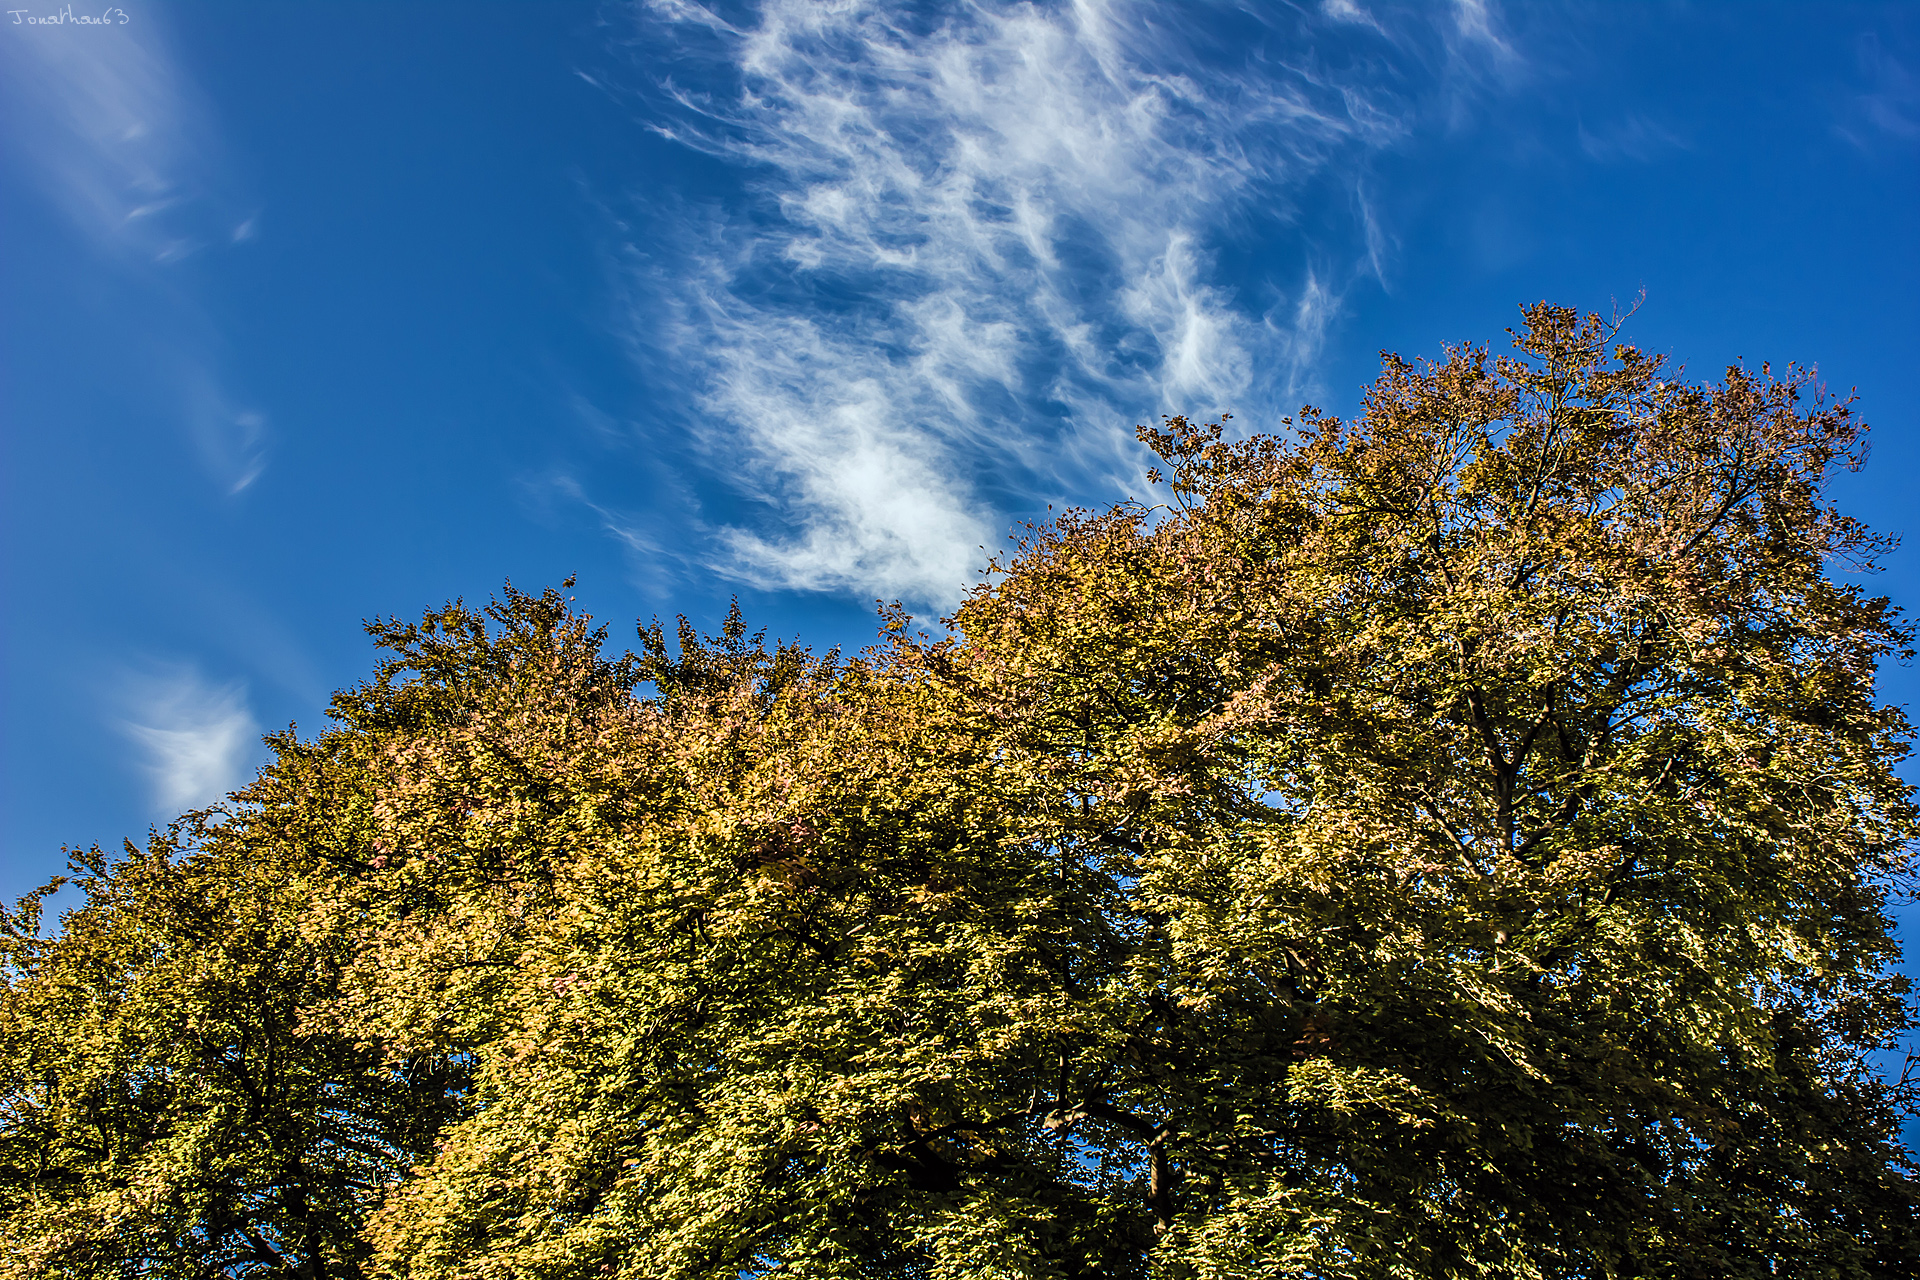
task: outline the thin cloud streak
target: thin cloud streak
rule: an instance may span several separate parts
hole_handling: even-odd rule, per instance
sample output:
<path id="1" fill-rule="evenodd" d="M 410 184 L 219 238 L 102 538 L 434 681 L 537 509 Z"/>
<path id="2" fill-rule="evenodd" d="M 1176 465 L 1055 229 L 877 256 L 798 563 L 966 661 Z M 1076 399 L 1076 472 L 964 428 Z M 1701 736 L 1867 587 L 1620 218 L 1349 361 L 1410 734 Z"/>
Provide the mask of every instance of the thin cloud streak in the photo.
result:
<path id="1" fill-rule="evenodd" d="M 22 28 L 0 42 L 0 97 L 8 121 L 0 129 L 16 162 L 117 281 L 137 296 L 155 367 L 153 392 L 180 418 L 205 467 L 227 493 L 240 493 L 256 479 L 265 465 L 265 418 L 239 403 L 221 373 L 216 325 L 179 275 L 180 264 L 204 251 L 246 242 L 257 233 L 257 217 L 239 213 L 210 111 L 181 69 L 152 13 L 133 23 L 103 27 Z"/>
<path id="2" fill-rule="evenodd" d="M 193 144 L 208 133 L 172 59 L 150 22 L 124 28 L 99 30 L 36 30 L 13 33 L 3 46 L 15 108 L 12 112 L 14 143 L 42 174 L 46 191 L 99 248 L 153 262 L 177 261 L 200 247 L 186 213 L 209 194 L 206 152 Z"/>
<path id="3" fill-rule="evenodd" d="M 1630 114 L 1614 125 L 1589 131 L 1583 122 L 1577 125 L 1577 138 L 1582 151 L 1591 159 L 1599 163 L 1649 163 L 1671 152 L 1688 149 L 1688 144 L 1681 136 L 1657 122 L 1636 114 Z"/>
<path id="4" fill-rule="evenodd" d="M 1874 142 L 1890 142 L 1908 149 L 1920 138 L 1920 76 L 1884 45 L 1878 36 L 1870 33 L 1856 40 L 1856 52 L 1861 77 L 1866 83 L 1866 91 L 1853 95 L 1836 129 L 1844 137 L 1864 151 L 1874 151 Z"/>
<path id="5" fill-rule="evenodd" d="M 212 804 L 240 784 L 258 738 L 258 728 L 248 708 L 245 685 L 240 681 L 215 686 L 190 667 L 174 666 L 130 678 L 127 700 L 131 713 L 119 726 L 140 753 L 139 765 L 149 780 L 156 810 L 171 814 Z"/>
<path id="6" fill-rule="evenodd" d="M 1455 26 L 1462 41 L 1470 47 L 1478 47 L 1494 57 L 1500 63 L 1515 67 L 1520 61 L 1518 53 L 1499 31 L 1495 13 L 1486 0 L 1454 0 Z"/>
<path id="7" fill-rule="evenodd" d="M 664 80 L 660 132 L 741 169 L 758 204 L 749 214 L 689 221 L 650 248 L 634 277 L 639 338 L 699 379 L 697 441 L 770 518 L 722 531 L 716 568 L 761 584 L 951 601 L 1004 525 L 988 490 L 1027 504 L 1114 487 L 1145 487 L 1131 424 L 1164 412 L 1267 412 L 1312 387 L 1312 370 L 1345 286 L 1361 272 L 1379 275 L 1388 238 L 1365 199 L 1339 272 L 1302 236 L 1299 274 L 1281 288 L 1223 280 L 1218 255 L 1251 218 L 1282 225 L 1293 193 L 1326 173 L 1358 186 L 1368 156 L 1408 135 L 1410 109 L 1365 58 L 1338 75 L 1312 53 L 1322 29 L 1378 26 L 1372 15 L 1345 3 L 1280 34 L 1294 62 L 1202 67 L 1178 10 L 1080 0 L 1068 6 L 974 4 L 918 27 L 890 6 L 769 0 L 750 24 L 677 0 L 648 6 L 683 48 L 706 51 L 698 82 L 730 77 L 734 93 L 696 95 Z M 1498 43 L 1482 9 L 1463 5 L 1461 25 L 1473 40 Z M 1460 32 L 1426 30 L 1429 44 L 1450 43 Z"/>

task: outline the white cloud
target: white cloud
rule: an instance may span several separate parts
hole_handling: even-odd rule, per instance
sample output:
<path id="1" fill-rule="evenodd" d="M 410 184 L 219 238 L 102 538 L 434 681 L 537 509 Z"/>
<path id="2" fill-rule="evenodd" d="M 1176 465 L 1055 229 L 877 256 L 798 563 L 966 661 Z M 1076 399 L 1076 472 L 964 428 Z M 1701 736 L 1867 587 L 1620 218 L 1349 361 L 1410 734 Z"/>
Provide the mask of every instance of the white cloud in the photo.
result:
<path id="1" fill-rule="evenodd" d="M 153 12 L 143 12 L 133 21 L 105 26 L 9 26 L 0 44 L 0 134 L 27 183 L 48 198 L 120 286 L 115 311 L 142 315 L 146 354 L 155 368 L 153 393 L 178 415 L 207 469 L 228 493 L 246 489 L 264 467 L 264 417 L 241 405 L 220 370 L 220 339 L 207 310 L 184 282 L 174 265 L 202 251 L 240 244 L 255 237 L 258 221 L 236 198 L 213 115 L 180 67 Z"/>
<path id="2" fill-rule="evenodd" d="M 1837 127 L 1841 135 L 1866 150 L 1874 150 L 1873 141 L 1910 145 L 1920 137 L 1920 76 L 1883 44 L 1878 34 L 1869 33 L 1855 41 L 1861 79 L 1866 82 L 1866 91 L 1853 95 Z"/>
<path id="3" fill-rule="evenodd" d="M 1380 272 L 1386 241 L 1370 204 L 1338 271 L 1298 232 L 1299 265 L 1291 281 L 1229 281 L 1218 266 L 1224 241 L 1254 221 L 1278 231 L 1293 192 L 1343 157 L 1357 190 L 1364 155 L 1405 135 L 1405 105 L 1377 88 L 1377 64 L 1337 76 L 1311 55 L 1317 16 L 1279 37 L 1294 62 L 1203 64 L 1184 38 L 1189 10 L 1080 0 L 1056 6 L 983 2 L 924 22 L 889 4 L 767 0 L 752 24 L 730 23 L 684 0 L 650 6 L 685 47 L 710 51 L 698 75 L 667 81 L 662 133 L 742 167 L 759 206 L 727 211 L 647 249 L 652 266 L 634 308 L 636 330 L 702 381 L 695 431 L 713 464 L 729 469 L 766 518 L 723 531 L 721 569 L 763 583 L 951 602 L 1005 523 L 986 489 L 1033 502 L 1119 487 L 1145 491 L 1131 427 L 1164 412 L 1255 414 L 1309 389 L 1322 338 L 1353 273 Z M 1332 4 L 1327 21 L 1375 25 L 1356 5 Z M 735 91 L 701 96 L 678 86 L 718 80 Z"/>
<path id="4" fill-rule="evenodd" d="M 1582 123 L 1577 124 L 1577 135 L 1581 148 L 1589 158 L 1601 163 L 1647 163 L 1673 151 L 1687 149 L 1688 144 L 1684 138 L 1657 122 L 1631 112 L 1617 122 L 1590 130 Z"/>
<path id="5" fill-rule="evenodd" d="M 249 711 L 243 682 L 213 685 L 188 666 L 164 667 L 129 679 L 127 688 L 128 718 L 121 721 L 121 729 L 140 752 L 140 765 L 150 781 L 157 810 L 171 814 L 213 803 L 240 784 L 258 742 L 258 728 Z"/>
<path id="6" fill-rule="evenodd" d="M 193 351 L 176 346 L 167 373 L 175 384 L 171 393 L 178 397 L 190 435 L 204 463 L 230 494 L 238 494 L 250 486 L 263 473 L 266 463 L 265 443 L 267 424 L 263 414 L 236 406 L 204 360 L 198 359 Z"/>
<path id="7" fill-rule="evenodd" d="M 100 247 L 155 262 L 175 261 L 202 246 L 201 222 L 223 220 L 216 207 L 224 203 L 216 133 L 154 22 L 144 16 L 142 22 L 104 27 L 20 28 L 0 44 L 0 57 L 8 70 L 12 144 L 42 176 L 44 189 Z"/>
<path id="8" fill-rule="evenodd" d="M 1455 22 L 1461 38 L 1470 45 L 1480 46 L 1501 60 L 1514 60 L 1517 55 L 1510 44 L 1497 32 L 1495 16 L 1486 0 L 1454 0 Z"/>
<path id="9" fill-rule="evenodd" d="M 1351 0 L 1324 0 L 1322 8 L 1327 17 L 1333 20 L 1368 26 L 1380 31 L 1380 25 L 1367 10 Z"/>

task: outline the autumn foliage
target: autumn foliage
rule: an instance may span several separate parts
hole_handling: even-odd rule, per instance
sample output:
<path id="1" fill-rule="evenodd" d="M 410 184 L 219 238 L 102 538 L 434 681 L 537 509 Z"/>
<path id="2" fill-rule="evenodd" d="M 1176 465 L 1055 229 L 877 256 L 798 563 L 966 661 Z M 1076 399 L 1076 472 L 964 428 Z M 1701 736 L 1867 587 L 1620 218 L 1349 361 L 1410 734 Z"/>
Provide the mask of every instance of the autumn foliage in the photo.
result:
<path id="1" fill-rule="evenodd" d="M 1874 695 L 1878 664 L 1911 656 L 1907 625 L 1853 582 L 1889 545 L 1826 503 L 1825 480 L 1865 456 L 1861 423 L 1796 369 L 1694 384 L 1592 318 L 1537 306 L 1506 355 L 1466 346 L 1419 366 L 1391 357 L 1351 422 L 1306 411 L 1272 435 L 1177 419 L 1143 431 L 1166 502 L 1073 512 L 1034 530 L 932 637 L 892 610 L 876 647 L 851 659 L 763 643 L 735 613 L 716 638 L 646 626 L 627 655 L 552 590 L 370 627 L 387 656 L 312 741 L 284 733 L 255 783 L 116 861 L 80 859 L 86 904 L 44 930 L 35 896 L 9 922 L 0 1053 L 0 1275 L 645 1278 L 1905 1276 L 1920 1257 L 1915 1171 L 1897 1135 L 1907 1095 L 1867 1065 L 1913 1025 L 1885 903 L 1907 880 L 1917 812 L 1897 772 L 1913 731 Z"/>

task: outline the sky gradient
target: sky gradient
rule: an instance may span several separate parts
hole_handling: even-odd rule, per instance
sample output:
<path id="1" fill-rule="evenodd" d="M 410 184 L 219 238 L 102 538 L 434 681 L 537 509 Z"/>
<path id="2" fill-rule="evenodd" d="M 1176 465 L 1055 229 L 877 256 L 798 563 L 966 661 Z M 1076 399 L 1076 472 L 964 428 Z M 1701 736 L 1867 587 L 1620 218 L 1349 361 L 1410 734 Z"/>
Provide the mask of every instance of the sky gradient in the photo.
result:
<path id="1" fill-rule="evenodd" d="M 1148 492 L 1133 426 L 1165 412 L 1228 412 L 1256 431 L 1305 401 L 1348 413 L 1386 350 L 1433 356 L 1447 340 L 1495 340 L 1536 299 L 1605 311 L 1646 296 L 1625 334 L 1711 378 L 1731 360 L 1813 363 L 1875 426 L 1872 462 L 1832 491 L 1879 530 L 1911 532 L 1920 441 L 1920 7 L 1912 4 L 1066 3 L 202 4 L 129 1 L 99 24 L 0 21 L 0 296 L 6 618 L 0 892 L 11 898 L 61 869 L 63 844 L 112 846 L 239 783 L 264 757 L 262 730 L 321 727 L 328 693 L 371 670 L 360 619 L 579 576 L 575 594 L 625 642 L 634 620 L 684 612 L 711 629 L 737 593 L 755 625 L 823 647 L 871 639 L 876 597 L 939 614 L 1018 520 Z M 1912 546 L 1874 584 L 1910 609 L 1920 598 Z M 1911 703 L 1920 685 L 1902 668 L 1884 673 L 1887 697 Z"/>

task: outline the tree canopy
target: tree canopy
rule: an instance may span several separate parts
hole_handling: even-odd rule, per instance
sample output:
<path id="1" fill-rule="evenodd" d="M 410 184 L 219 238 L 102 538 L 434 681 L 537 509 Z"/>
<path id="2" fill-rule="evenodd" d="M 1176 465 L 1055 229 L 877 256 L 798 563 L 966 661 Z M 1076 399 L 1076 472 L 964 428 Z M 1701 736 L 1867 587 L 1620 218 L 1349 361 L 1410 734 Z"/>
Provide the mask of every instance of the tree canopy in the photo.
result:
<path id="1" fill-rule="evenodd" d="M 1886 904 L 1906 883 L 1920 817 L 1898 769 L 1913 730 L 1874 694 L 1878 664 L 1912 656 L 1908 624 L 1854 581 L 1891 545 L 1828 504 L 1827 478 L 1864 458 L 1864 426 L 1797 367 L 1692 382 L 1591 316 L 1532 306 L 1508 354 L 1465 345 L 1419 365 L 1391 357 L 1351 421 L 1306 410 L 1268 435 L 1175 417 L 1143 430 L 1165 501 L 1070 512 L 1028 533 L 932 636 L 892 608 L 875 648 L 851 657 L 764 642 L 735 611 L 717 637 L 647 625 L 623 655 L 556 590 L 369 626 L 386 657 L 312 741 L 285 732 L 254 783 L 117 860 L 80 858 L 85 903 L 46 931 L 33 895 L 7 921 L 0 1056 L 0 1275 L 45 1277 L 388 1276 L 397 1280 L 1122 1277 L 1897 1277 L 1920 1261 L 1916 1171 L 1898 1133 L 1911 1097 L 1869 1067 L 1914 1024 Z"/>

